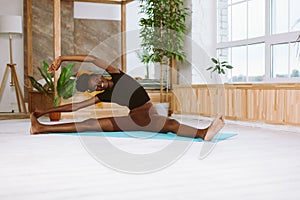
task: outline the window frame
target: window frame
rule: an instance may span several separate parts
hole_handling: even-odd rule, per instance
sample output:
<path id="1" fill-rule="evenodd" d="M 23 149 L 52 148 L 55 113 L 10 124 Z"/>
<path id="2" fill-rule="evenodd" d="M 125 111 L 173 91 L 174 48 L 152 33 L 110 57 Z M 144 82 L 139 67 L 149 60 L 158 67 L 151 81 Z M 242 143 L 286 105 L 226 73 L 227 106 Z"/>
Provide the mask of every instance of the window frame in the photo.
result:
<path id="1" fill-rule="evenodd" d="M 217 42 L 216 49 L 217 53 L 219 49 L 223 49 L 241 46 L 246 46 L 250 45 L 260 43 L 265 43 L 265 77 L 264 81 L 257 83 L 281 82 L 289 82 L 293 83 L 296 82 L 300 82 L 300 77 L 276 78 L 271 78 L 272 62 L 272 45 L 287 43 L 294 43 L 298 37 L 300 33 L 300 31 L 291 31 L 283 33 L 272 34 L 271 24 L 272 26 L 272 13 L 271 0 L 265 0 L 265 35 L 263 36 L 246 39 L 232 41 L 222 42 Z M 247 38 L 248 36 L 248 2 L 252 0 L 244 0 L 239 2 L 231 4 L 232 5 L 242 3 L 247 3 Z M 247 72 L 246 77 L 247 83 L 252 83 L 248 79 L 248 74 Z M 216 38 L 219 38 L 219 26 L 218 29 Z M 219 14 L 219 6 L 217 6 L 217 10 L 218 16 Z M 237 84 L 245 82 L 232 82 Z M 232 11 L 230 18 L 232 21 Z M 218 20 L 217 22 L 217 26 L 220 24 Z M 216 19 L 219 20 L 220 15 Z M 232 25 L 228 28 L 232 29 Z M 290 17 L 289 19 L 288 19 L 290 24 Z M 248 52 L 247 54 L 247 60 L 248 58 Z M 248 71 L 248 65 L 246 70 Z M 290 69 L 289 71 L 289 77 L 290 75 Z M 231 22 L 227 22 L 231 24 Z"/>

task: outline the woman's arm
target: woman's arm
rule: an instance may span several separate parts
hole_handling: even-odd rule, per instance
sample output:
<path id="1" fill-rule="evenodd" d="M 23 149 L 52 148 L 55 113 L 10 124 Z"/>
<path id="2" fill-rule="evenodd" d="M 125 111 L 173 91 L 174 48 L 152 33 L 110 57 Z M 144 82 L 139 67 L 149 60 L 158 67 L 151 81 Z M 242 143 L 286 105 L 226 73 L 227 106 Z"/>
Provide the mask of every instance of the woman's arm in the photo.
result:
<path id="1" fill-rule="evenodd" d="M 76 111 L 82 108 L 95 104 L 100 102 L 99 98 L 96 96 L 93 97 L 87 100 L 80 102 L 68 104 L 63 105 L 55 107 L 49 109 L 44 111 L 40 110 L 35 110 L 34 113 L 35 117 L 38 118 L 48 113 L 55 112 L 69 112 Z"/>
<path id="2" fill-rule="evenodd" d="M 70 56 L 58 56 L 53 62 L 50 66 L 48 70 L 50 72 L 56 71 L 60 66 L 63 61 L 69 61 L 86 62 L 90 62 L 101 68 L 105 70 L 109 73 L 117 73 L 121 72 L 116 68 L 111 65 L 105 61 L 94 56 L 90 55 L 72 55 Z"/>

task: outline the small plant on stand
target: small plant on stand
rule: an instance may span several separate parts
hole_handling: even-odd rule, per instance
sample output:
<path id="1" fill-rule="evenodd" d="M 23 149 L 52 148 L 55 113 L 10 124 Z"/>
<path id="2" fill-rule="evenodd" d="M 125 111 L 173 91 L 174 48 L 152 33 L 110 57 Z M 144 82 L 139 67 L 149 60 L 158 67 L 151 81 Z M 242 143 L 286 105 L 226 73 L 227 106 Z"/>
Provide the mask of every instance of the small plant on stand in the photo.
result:
<path id="1" fill-rule="evenodd" d="M 219 59 L 215 58 L 211 58 L 212 63 L 213 61 L 213 66 L 210 67 L 206 69 L 206 70 L 210 71 L 211 75 L 212 78 L 213 73 L 216 72 L 221 75 L 221 74 L 225 75 L 228 69 L 232 69 L 233 67 L 230 65 L 229 65 L 227 61 L 220 61 Z"/>
<path id="2" fill-rule="evenodd" d="M 210 90 L 212 105 L 216 106 L 215 109 L 218 113 L 224 113 L 224 101 L 225 103 L 224 94 L 224 88 L 222 84 L 215 84 L 217 85 L 212 84 L 210 85 L 208 85 L 209 91 Z M 227 71 L 233 68 L 231 65 L 229 65 L 227 61 L 220 61 L 219 59 L 215 58 L 211 58 L 213 65 L 207 68 L 207 69 L 205 70 L 210 71 L 210 75 L 212 79 L 214 73 L 216 73 L 219 75 L 226 75 Z"/>

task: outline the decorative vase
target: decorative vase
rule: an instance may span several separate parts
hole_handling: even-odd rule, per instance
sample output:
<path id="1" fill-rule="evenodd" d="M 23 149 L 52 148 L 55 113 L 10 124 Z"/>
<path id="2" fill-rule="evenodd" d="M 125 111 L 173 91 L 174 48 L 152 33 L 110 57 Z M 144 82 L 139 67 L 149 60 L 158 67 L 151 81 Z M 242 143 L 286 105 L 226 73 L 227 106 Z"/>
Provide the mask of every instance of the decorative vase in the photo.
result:
<path id="1" fill-rule="evenodd" d="M 51 112 L 53 113 L 49 113 L 50 122 L 51 121 L 59 121 L 61 117 L 61 112 Z"/>

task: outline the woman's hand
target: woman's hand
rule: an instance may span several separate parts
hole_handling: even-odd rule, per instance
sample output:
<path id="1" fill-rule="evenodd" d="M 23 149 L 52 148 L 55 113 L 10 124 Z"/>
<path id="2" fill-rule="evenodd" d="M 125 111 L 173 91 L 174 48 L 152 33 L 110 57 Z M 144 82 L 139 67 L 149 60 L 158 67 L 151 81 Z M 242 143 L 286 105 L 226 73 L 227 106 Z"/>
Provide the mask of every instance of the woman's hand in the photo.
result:
<path id="1" fill-rule="evenodd" d="M 62 60 L 60 56 L 59 56 L 56 58 L 55 59 L 49 67 L 48 70 L 49 73 L 56 71 L 60 66 L 62 62 Z"/>

